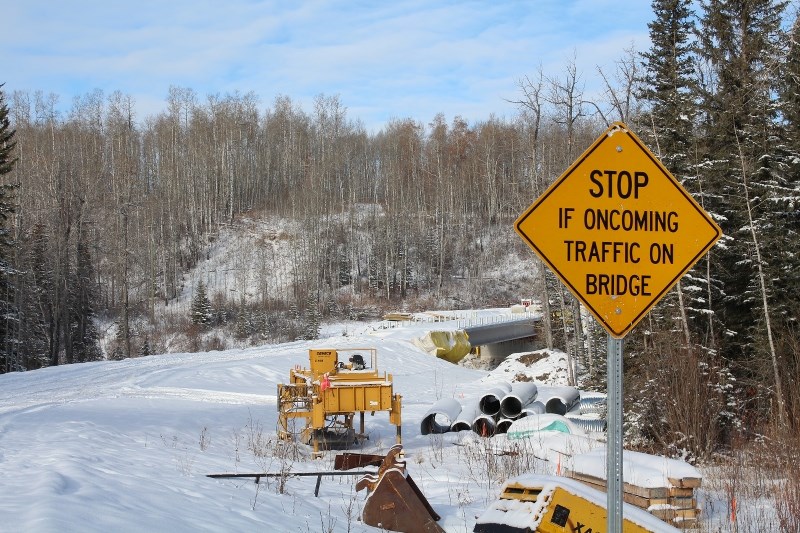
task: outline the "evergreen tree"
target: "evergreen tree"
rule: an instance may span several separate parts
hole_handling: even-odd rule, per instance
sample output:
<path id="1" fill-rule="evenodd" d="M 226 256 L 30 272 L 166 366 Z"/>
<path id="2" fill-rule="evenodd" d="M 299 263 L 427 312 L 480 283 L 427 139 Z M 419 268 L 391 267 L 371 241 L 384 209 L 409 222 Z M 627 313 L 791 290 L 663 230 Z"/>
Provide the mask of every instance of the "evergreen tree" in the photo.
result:
<path id="1" fill-rule="evenodd" d="M 351 263 L 348 258 L 345 246 L 340 246 L 338 249 L 338 282 L 341 287 L 350 285 L 351 281 Z"/>
<path id="2" fill-rule="evenodd" d="M 54 275 L 51 257 L 48 250 L 50 237 L 44 224 L 38 223 L 34 226 L 31 236 L 30 248 L 31 260 L 30 264 L 31 286 L 31 296 L 34 300 L 34 305 L 38 308 L 44 325 L 43 332 L 46 345 L 46 366 L 58 365 L 58 338 L 57 323 L 54 302 Z M 34 331 L 34 335 L 38 334 Z"/>
<path id="3" fill-rule="evenodd" d="M 47 278 L 46 271 L 47 265 L 43 259 L 43 250 L 45 246 L 46 236 L 43 224 L 36 224 L 31 233 L 23 243 L 21 256 L 22 260 L 20 267 L 21 273 L 18 289 L 20 305 L 20 356 L 23 362 L 23 367 L 27 370 L 40 368 L 49 365 L 50 361 L 49 338 L 48 331 L 49 323 L 46 318 L 47 303 L 49 299 L 46 283 Z"/>
<path id="4" fill-rule="evenodd" d="M 244 306 L 241 306 L 237 314 L 234 329 L 234 334 L 237 339 L 246 339 L 252 332 L 252 315 L 248 309 Z"/>
<path id="5" fill-rule="evenodd" d="M 16 244 L 13 240 L 10 227 L 12 223 L 11 218 L 15 209 L 14 199 L 13 195 L 15 187 L 8 185 L 0 185 L 0 370 L 3 372 L 23 370 L 18 354 L 19 312 L 16 301 L 14 277 L 18 273 L 13 264 Z"/>
<path id="6" fill-rule="evenodd" d="M 192 302 L 190 311 L 192 323 L 205 328 L 211 326 L 213 315 L 210 299 L 207 297 L 205 284 L 201 281 L 197 288 L 195 296 Z"/>
<path id="7" fill-rule="evenodd" d="M 773 281 L 775 285 L 772 297 L 777 318 L 788 327 L 793 326 L 797 316 L 797 296 L 800 292 L 800 268 L 798 264 L 800 253 L 800 14 L 795 19 L 789 34 L 787 54 L 779 80 L 779 109 L 782 120 L 779 138 L 777 139 L 775 160 L 771 166 L 779 176 L 774 185 L 772 197 L 776 205 L 769 213 L 773 216 L 766 227 L 769 237 L 765 255 L 769 256 Z"/>
<path id="8" fill-rule="evenodd" d="M 374 296 L 379 296 L 380 282 L 378 267 L 378 259 L 374 249 L 369 257 L 368 264 L 368 286 L 370 294 Z"/>
<path id="9" fill-rule="evenodd" d="M 691 166 L 692 132 L 695 115 L 693 98 L 695 61 L 692 55 L 694 27 L 691 0 L 654 0 L 652 6 L 655 18 L 648 26 L 652 45 L 649 51 L 642 54 L 644 61 L 644 73 L 639 97 L 648 103 L 653 130 L 649 136 L 653 138 L 658 149 L 660 159 L 669 170 L 680 179 L 687 175 Z"/>
<path id="10" fill-rule="evenodd" d="M 13 239 L 12 226 L 12 216 L 15 211 L 15 194 L 16 186 L 6 183 L 4 177 L 12 171 L 16 160 L 13 153 L 16 144 L 14 140 L 15 130 L 10 127 L 9 110 L 5 102 L 5 97 L 0 83 L 0 373 L 24 369 L 18 355 L 19 337 L 19 313 L 13 277 L 18 273 L 15 268 L 16 246 Z"/>
<path id="11" fill-rule="evenodd" d="M 703 4 L 704 13 L 700 30 L 701 53 L 716 81 L 703 89 L 703 129 L 705 160 L 703 169 L 709 193 L 704 207 L 719 217 L 723 231 L 730 242 L 714 251 L 720 262 L 715 269 L 723 276 L 718 310 L 731 334 L 729 338 L 738 353 L 735 358 L 744 359 L 752 347 L 752 340 L 746 331 L 757 322 L 751 312 L 755 299 L 750 283 L 755 277 L 749 240 L 740 230 L 746 227 L 746 207 L 742 201 L 742 168 L 751 175 L 762 155 L 769 153 L 768 134 L 776 110 L 771 102 L 768 65 L 773 65 L 779 19 L 774 18 L 772 2 L 768 0 L 710 0 Z"/>
<path id="12" fill-rule="evenodd" d="M 263 331 L 264 321 L 263 313 L 259 313 L 253 306 L 247 304 L 244 298 L 241 298 L 235 318 L 234 331 L 236 338 L 241 339 L 245 339 L 258 332 Z"/>
<path id="13" fill-rule="evenodd" d="M 13 155 L 14 149 L 16 145 L 14 138 L 16 131 L 10 127 L 9 110 L 5 102 L 5 96 L 2 90 L 4 84 L 0 84 L 0 177 L 11 172 L 17 159 Z"/>
<path id="14" fill-rule="evenodd" d="M 703 13 L 699 35 L 700 52 L 708 71 L 708 82 L 702 88 L 702 119 L 700 123 L 704 142 L 703 183 L 707 191 L 704 207 L 717 217 L 727 240 L 712 252 L 717 262 L 712 268 L 720 275 L 719 293 L 714 295 L 714 309 L 725 325 L 725 335 L 720 337 L 719 352 L 731 360 L 731 368 L 739 382 L 763 384 L 763 394 L 753 403 L 766 411 L 776 404 L 772 395 L 781 389 L 775 380 L 778 374 L 772 342 L 765 339 L 770 311 L 767 303 L 774 292 L 769 275 L 769 259 L 763 247 L 769 239 L 765 231 L 776 209 L 773 192 L 781 179 L 776 165 L 778 102 L 775 98 L 784 37 L 781 30 L 781 18 L 786 3 L 769 0 L 709 0 L 702 3 Z"/>
<path id="15" fill-rule="evenodd" d="M 152 355 L 152 349 L 150 345 L 149 339 L 146 335 L 141 345 L 139 351 L 139 356 L 142 357 Z"/>
<path id="16" fill-rule="evenodd" d="M 774 180 L 764 180 L 772 186 L 769 197 L 775 205 L 769 210 L 770 218 L 764 227 L 765 241 L 764 254 L 768 259 L 769 278 L 772 284 L 770 299 L 776 331 L 775 341 L 782 356 L 782 369 L 800 369 L 800 354 L 797 349 L 797 318 L 800 313 L 797 296 L 800 292 L 800 218 L 800 15 L 796 15 L 788 36 L 788 46 L 781 74 L 777 77 L 779 81 L 779 95 L 780 129 L 775 144 L 775 157 L 761 168 L 773 170 Z M 797 429 L 800 407 L 800 394 L 797 389 L 797 373 L 790 371 L 781 371 L 787 404 L 790 408 L 788 420 Z"/>
<path id="17" fill-rule="evenodd" d="M 786 53 L 786 59 L 783 64 L 783 70 L 779 78 L 779 97 L 780 113 L 784 124 L 785 140 L 794 151 L 800 149 L 800 13 L 795 18 L 788 36 L 788 49 Z"/>
<path id="18" fill-rule="evenodd" d="M 318 308 L 318 301 L 315 296 L 316 292 L 312 291 L 307 296 L 306 307 L 304 317 L 304 322 L 303 338 L 307 340 L 319 339 L 320 329 L 320 314 Z"/>
<path id="19" fill-rule="evenodd" d="M 691 8 L 691 0 L 653 0 L 652 7 L 655 19 L 648 24 L 652 46 L 642 55 L 644 70 L 639 98 L 648 105 L 650 120 L 644 120 L 653 130 L 644 129 L 643 136 L 656 148 L 657 154 L 666 167 L 696 198 L 700 198 L 703 189 L 698 180 L 693 153 L 693 133 L 697 110 L 695 99 L 696 95 L 694 45 L 693 37 L 695 32 L 694 13 Z M 707 315 L 701 296 L 708 292 L 702 288 L 708 283 L 698 271 L 705 268 L 702 262 L 686 279 L 688 292 L 680 282 L 659 305 L 654 311 L 655 319 L 663 318 L 661 326 L 668 330 L 687 331 L 689 324 L 676 325 L 683 318 L 688 319 L 686 308 L 697 308 L 697 315 Z M 708 320 L 696 320 L 695 327 L 706 324 Z M 693 296 L 699 300 L 693 305 L 689 301 Z"/>
<path id="20" fill-rule="evenodd" d="M 80 362 L 101 360 L 102 354 L 99 345 L 99 337 L 94 321 L 96 317 L 95 306 L 98 298 L 95 282 L 95 274 L 88 248 L 84 242 L 79 242 L 77 246 L 76 269 L 70 286 L 69 323 L 69 333 L 72 338 L 73 362 Z"/>

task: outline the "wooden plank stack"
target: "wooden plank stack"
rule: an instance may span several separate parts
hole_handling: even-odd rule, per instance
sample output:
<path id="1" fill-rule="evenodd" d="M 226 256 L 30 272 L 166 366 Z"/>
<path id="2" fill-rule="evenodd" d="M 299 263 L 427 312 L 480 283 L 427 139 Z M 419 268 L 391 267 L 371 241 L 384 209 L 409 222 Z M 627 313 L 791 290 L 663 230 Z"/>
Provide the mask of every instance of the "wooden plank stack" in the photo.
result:
<path id="1" fill-rule="evenodd" d="M 632 504 L 649 512 L 658 518 L 675 526 L 684 529 L 697 527 L 700 512 L 694 492 L 701 484 L 701 477 L 687 477 L 685 478 L 667 478 L 670 486 L 656 487 L 643 487 L 628 483 L 623 483 L 623 500 L 627 503 Z M 576 480 L 606 493 L 606 480 L 601 478 L 567 469 L 564 475 Z"/>

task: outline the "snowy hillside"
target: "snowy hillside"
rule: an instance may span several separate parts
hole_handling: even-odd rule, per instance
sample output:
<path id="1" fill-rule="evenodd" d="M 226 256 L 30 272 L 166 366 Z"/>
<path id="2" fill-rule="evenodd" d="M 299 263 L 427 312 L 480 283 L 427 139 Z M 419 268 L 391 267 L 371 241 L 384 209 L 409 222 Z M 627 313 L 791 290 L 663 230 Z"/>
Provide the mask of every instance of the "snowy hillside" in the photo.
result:
<path id="1" fill-rule="evenodd" d="M 527 440 L 511 442 L 504 434 L 485 439 L 472 432 L 420 435 L 420 419 L 438 398 L 468 398 L 489 383 L 521 373 L 548 374 L 550 384 L 566 384 L 560 357 L 540 359 L 533 370 L 520 363 L 507 363 L 492 373 L 454 365 L 421 352 L 411 341 L 432 325 L 421 321 L 392 328 L 384 323 L 331 326 L 329 339 L 221 352 L 161 355 L 121 361 L 78 364 L 0 376 L 0 511 L 3 532 L 97 531 L 376 531 L 358 522 L 366 493 L 356 493 L 354 476 L 323 477 L 318 498 L 314 496 L 315 477 L 290 477 L 284 486 L 276 480 L 219 480 L 206 477 L 211 472 L 310 472 L 332 470 L 333 450 L 317 461 L 309 458 L 309 447 L 300 446 L 287 455 L 276 442 L 276 389 L 294 365 L 308 365 L 308 348 L 376 347 L 380 370 L 393 374 L 395 391 L 403 395 L 402 432 L 409 472 L 439 515 L 445 531 L 471 531 L 477 519 L 497 496 L 504 480 L 522 473 L 553 474 L 566 465 L 569 455 L 598 447 L 597 435 L 573 437 L 560 432 L 546 432 Z M 394 430 L 384 412 L 366 417 L 367 440 L 357 452 L 384 453 L 394 444 Z M 509 312 L 502 309 L 480 312 L 495 315 Z"/>

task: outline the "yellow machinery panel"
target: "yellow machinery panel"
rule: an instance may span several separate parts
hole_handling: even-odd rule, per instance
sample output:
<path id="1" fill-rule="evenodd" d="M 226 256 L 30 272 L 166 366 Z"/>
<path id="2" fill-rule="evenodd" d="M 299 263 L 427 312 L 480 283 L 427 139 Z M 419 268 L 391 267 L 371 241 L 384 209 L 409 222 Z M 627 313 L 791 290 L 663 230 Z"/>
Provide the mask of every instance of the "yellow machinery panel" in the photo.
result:
<path id="1" fill-rule="evenodd" d="M 332 387 L 323 392 L 323 400 L 325 411 L 332 413 L 337 413 L 377 411 L 386 411 L 391 409 L 392 393 L 392 384 L 382 385 L 342 385 L 334 384 Z"/>
<path id="2" fill-rule="evenodd" d="M 338 354 L 336 350 L 310 350 L 309 354 L 311 375 L 316 379 L 326 373 L 334 372 L 336 370 L 338 361 Z"/>
<path id="3" fill-rule="evenodd" d="M 400 428 L 402 422 L 401 418 L 402 398 L 399 394 L 393 395 L 392 408 L 389 414 L 390 418 L 390 423 Z M 398 439 L 399 437 L 399 428 L 398 430 Z"/>

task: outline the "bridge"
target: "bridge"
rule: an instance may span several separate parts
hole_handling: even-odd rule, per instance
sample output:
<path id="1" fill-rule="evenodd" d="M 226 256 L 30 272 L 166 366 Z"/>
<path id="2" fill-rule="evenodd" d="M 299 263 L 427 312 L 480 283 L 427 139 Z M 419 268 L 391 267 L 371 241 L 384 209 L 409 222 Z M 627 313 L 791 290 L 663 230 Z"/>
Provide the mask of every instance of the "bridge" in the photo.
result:
<path id="1" fill-rule="evenodd" d="M 538 314 L 525 312 L 485 317 L 440 317 L 441 326 L 430 330 L 414 341 L 416 345 L 435 356 L 457 363 L 470 352 L 479 352 L 482 358 L 498 359 L 517 352 L 532 351 L 540 347 L 536 345 L 537 335 L 537 328 L 540 321 Z"/>

